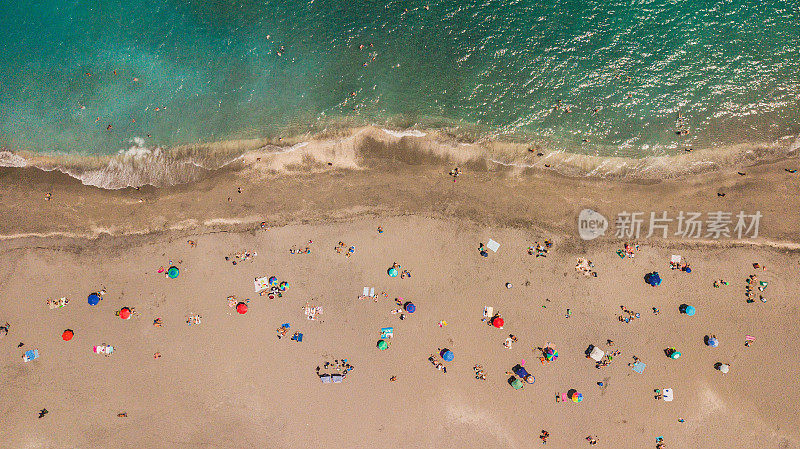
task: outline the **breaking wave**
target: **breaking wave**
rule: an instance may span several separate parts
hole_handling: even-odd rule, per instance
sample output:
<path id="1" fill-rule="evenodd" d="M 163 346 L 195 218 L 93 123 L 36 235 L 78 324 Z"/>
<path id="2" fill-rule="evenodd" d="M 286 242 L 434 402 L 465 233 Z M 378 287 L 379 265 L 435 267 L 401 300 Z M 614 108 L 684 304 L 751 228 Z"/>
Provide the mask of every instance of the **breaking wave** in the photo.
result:
<path id="1" fill-rule="evenodd" d="M 472 170 L 506 170 L 522 175 L 548 171 L 570 176 L 619 177 L 638 179 L 665 179 L 728 168 L 741 167 L 795 155 L 800 147 L 800 136 L 786 136 L 773 142 L 751 143 L 679 154 L 636 158 L 612 156 L 608 157 L 547 150 L 541 144 L 460 137 L 446 130 L 395 130 L 372 127 L 362 127 L 313 136 L 304 135 L 288 139 L 259 139 L 228 141 L 166 148 L 147 146 L 144 138 L 132 138 L 129 147 L 107 156 L 50 155 L 37 153 L 18 153 L 5 149 L 0 152 L 0 167 L 33 167 L 48 171 L 59 171 L 79 180 L 84 184 L 106 189 L 117 189 L 148 185 L 162 187 L 192 182 L 223 168 L 251 173 L 306 173 L 337 169 L 368 169 L 377 167 L 376 162 L 385 161 L 410 164 L 454 164 L 469 165 Z"/>

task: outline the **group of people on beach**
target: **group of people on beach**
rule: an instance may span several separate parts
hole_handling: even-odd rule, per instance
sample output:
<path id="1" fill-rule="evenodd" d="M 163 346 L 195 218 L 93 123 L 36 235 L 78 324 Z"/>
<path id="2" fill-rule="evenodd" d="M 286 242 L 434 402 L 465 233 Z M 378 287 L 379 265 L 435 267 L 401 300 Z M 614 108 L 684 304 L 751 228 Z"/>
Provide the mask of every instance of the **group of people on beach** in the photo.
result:
<path id="1" fill-rule="evenodd" d="M 553 244 L 551 240 L 545 240 L 543 245 L 536 241 L 534 246 L 528 246 L 528 255 L 536 255 L 536 257 L 546 257 L 549 250 Z"/>

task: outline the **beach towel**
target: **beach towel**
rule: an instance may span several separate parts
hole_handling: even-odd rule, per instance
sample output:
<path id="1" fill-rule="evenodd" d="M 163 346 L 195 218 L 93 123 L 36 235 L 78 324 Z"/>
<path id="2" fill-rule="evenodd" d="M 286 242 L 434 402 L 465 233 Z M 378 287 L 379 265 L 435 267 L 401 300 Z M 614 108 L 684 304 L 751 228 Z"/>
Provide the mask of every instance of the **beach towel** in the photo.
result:
<path id="1" fill-rule="evenodd" d="M 269 277 L 264 276 L 266 277 L 255 278 L 254 283 L 255 292 L 257 293 L 267 289 L 271 287 L 269 280 Z"/>
<path id="2" fill-rule="evenodd" d="M 392 338 L 393 338 L 393 327 L 387 327 L 381 329 L 380 336 L 381 339 Z"/>
<path id="3" fill-rule="evenodd" d="M 642 362 L 635 362 L 633 365 L 632 370 L 640 374 L 642 374 L 646 366 L 646 364 Z"/>
<path id="4" fill-rule="evenodd" d="M 488 249 L 492 250 L 493 252 L 497 252 L 500 246 L 501 245 L 497 242 L 491 239 L 489 239 L 486 245 Z"/>
<path id="5" fill-rule="evenodd" d="M 291 337 L 291 341 L 292 340 L 299 342 L 302 342 L 303 338 L 303 334 L 298 332 L 299 333 L 297 333 Z"/>
<path id="6" fill-rule="evenodd" d="M 682 256 L 678 255 L 671 255 L 671 260 L 669 261 L 673 264 L 680 264 L 682 259 Z"/>
<path id="7" fill-rule="evenodd" d="M 486 305 L 484 309 L 483 316 L 486 318 L 490 318 L 494 316 L 493 311 L 493 307 L 487 306 Z"/>
<path id="8" fill-rule="evenodd" d="M 93 351 L 98 354 L 109 355 L 114 352 L 114 347 L 110 345 L 98 345 L 93 347 Z"/>
<path id="9" fill-rule="evenodd" d="M 674 400 L 673 391 L 671 388 L 667 388 L 663 390 L 663 400 L 667 402 L 670 402 Z"/>
<path id="10" fill-rule="evenodd" d="M 66 306 L 69 302 L 69 300 L 65 297 L 63 297 L 57 300 L 47 300 L 47 303 L 50 309 L 62 308 L 62 307 Z"/>
<path id="11" fill-rule="evenodd" d="M 23 357 L 23 361 L 26 362 L 37 359 L 39 355 L 38 349 L 32 349 L 34 350 L 29 350 L 24 353 Z"/>
<path id="12" fill-rule="evenodd" d="M 600 349 L 596 347 L 593 347 L 592 352 L 591 350 L 590 356 L 594 361 L 600 362 L 606 353 Z"/>
<path id="13" fill-rule="evenodd" d="M 306 305 L 305 308 L 305 312 L 304 312 L 308 320 L 316 320 L 318 315 L 323 313 L 323 309 L 321 306 L 313 307 Z"/>

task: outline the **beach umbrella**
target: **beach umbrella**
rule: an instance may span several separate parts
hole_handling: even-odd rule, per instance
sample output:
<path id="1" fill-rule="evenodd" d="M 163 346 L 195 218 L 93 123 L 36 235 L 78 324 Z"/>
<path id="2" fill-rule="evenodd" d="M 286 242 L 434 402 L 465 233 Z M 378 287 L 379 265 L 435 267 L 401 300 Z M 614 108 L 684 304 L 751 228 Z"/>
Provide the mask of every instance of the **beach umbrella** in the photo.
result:
<path id="1" fill-rule="evenodd" d="M 416 307 L 413 303 L 409 301 L 410 302 L 406 302 L 404 306 L 405 310 L 410 314 L 414 313 L 416 309 Z"/>
<path id="2" fill-rule="evenodd" d="M 279 284 L 279 289 L 282 291 L 286 291 L 289 285 L 288 282 L 284 281 Z"/>
<path id="3" fill-rule="evenodd" d="M 689 316 L 694 316 L 696 312 L 695 308 L 693 306 L 685 304 L 683 304 L 679 306 L 679 311 Z"/>
<path id="4" fill-rule="evenodd" d="M 672 359 L 676 359 L 680 358 L 681 354 L 679 351 L 675 350 L 673 350 L 672 352 L 671 350 L 669 357 Z"/>
<path id="5" fill-rule="evenodd" d="M 177 267 L 173 266 L 168 269 L 167 274 L 169 278 L 174 279 L 178 277 L 179 275 L 179 270 Z"/>
<path id="6" fill-rule="evenodd" d="M 499 317 L 494 317 L 491 322 L 493 326 L 499 329 L 502 329 L 504 324 L 504 322 L 503 318 Z"/>
<path id="7" fill-rule="evenodd" d="M 729 372 L 729 365 L 727 364 L 721 364 L 718 369 L 724 374 Z"/>
<path id="8" fill-rule="evenodd" d="M 119 317 L 122 319 L 126 320 L 130 318 L 131 316 L 131 311 L 129 308 L 125 307 L 119 311 Z"/>
<path id="9" fill-rule="evenodd" d="M 268 280 L 270 286 L 278 286 L 278 280 L 276 276 L 271 276 Z"/>
<path id="10" fill-rule="evenodd" d="M 583 398 L 582 394 L 579 392 L 575 392 L 572 396 L 571 398 L 573 402 L 578 403 L 582 402 Z"/>
<path id="11" fill-rule="evenodd" d="M 384 340 L 379 340 L 377 343 L 377 348 L 382 351 L 387 349 L 388 347 L 388 343 Z"/>
<path id="12" fill-rule="evenodd" d="M 453 352 L 448 349 L 442 349 L 440 352 L 440 355 L 444 361 L 451 361 L 455 358 Z"/>
<path id="13" fill-rule="evenodd" d="M 650 285 L 654 287 L 660 285 L 662 281 L 658 272 L 653 272 L 646 275 L 645 276 L 645 281 Z"/>
<path id="14" fill-rule="evenodd" d="M 692 271 L 690 267 L 686 267 L 685 270 L 686 273 L 691 273 Z"/>
<path id="15" fill-rule="evenodd" d="M 96 293 L 93 293 L 88 296 L 88 303 L 90 306 L 94 306 L 98 304 L 101 300 L 100 296 Z"/>
<path id="16" fill-rule="evenodd" d="M 74 334 L 72 330 L 68 329 L 62 333 L 62 339 L 65 341 L 69 341 L 73 338 Z"/>
<path id="17" fill-rule="evenodd" d="M 551 361 L 552 361 L 558 358 L 558 353 L 552 348 L 549 347 L 545 348 L 544 353 L 546 360 Z"/>
<path id="18" fill-rule="evenodd" d="M 716 347 L 718 346 L 718 342 L 717 338 L 713 337 L 710 337 L 707 342 L 707 345 L 711 347 Z"/>
<path id="19" fill-rule="evenodd" d="M 239 314 L 243 314 L 247 313 L 248 309 L 248 305 L 243 302 L 239 302 L 236 307 L 236 309 Z"/>
<path id="20" fill-rule="evenodd" d="M 392 267 L 387 272 L 387 274 L 391 277 L 396 277 L 398 276 L 398 272 L 396 268 Z"/>

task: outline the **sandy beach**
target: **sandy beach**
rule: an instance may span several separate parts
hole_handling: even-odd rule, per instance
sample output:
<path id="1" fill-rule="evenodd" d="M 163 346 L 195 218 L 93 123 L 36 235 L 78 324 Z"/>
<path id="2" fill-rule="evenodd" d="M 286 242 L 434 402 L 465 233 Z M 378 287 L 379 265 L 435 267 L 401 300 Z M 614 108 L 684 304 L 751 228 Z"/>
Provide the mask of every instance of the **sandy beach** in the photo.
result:
<path id="1" fill-rule="evenodd" d="M 606 448 L 656 447 L 659 436 L 667 448 L 799 448 L 798 415 L 800 363 L 790 343 L 800 338 L 795 293 L 798 274 L 798 176 L 784 169 L 797 167 L 794 159 L 661 181 L 573 178 L 533 170 L 513 170 L 486 163 L 467 163 L 456 183 L 447 173 L 453 166 L 432 154 L 375 147 L 359 156 L 359 169 L 305 170 L 290 175 L 253 166 L 216 172 L 194 183 L 165 188 L 100 190 L 57 173 L 15 168 L 0 169 L 3 221 L 0 225 L 0 324 L 9 323 L 8 335 L 0 340 L 1 446 L 13 448 L 108 447 L 480 447 L 519 448 L 540 445 L 541 430 L 549 432 L 547 448 L 589 447 L 587 435 Z M 611 233 L 590 242 L 578 238 L 577 216 L 586 207 L 611 217 L 624 211 L 762 212 L 758 238 L 639 238 L 634 258 L 618 256 L 624 242 Z M 290 284 L 280 299 L 254 294 L 253 279 L 272 275 Z M 316 368 L 345 359 L 352 367 L 341 384 L 322 384 Z M 508 372 L 521 363 L 537 380 L 518 391 L 510 386 Z M 762 301 L 747 302 L 745 291 L 750 274 L 767 283 Z M 599 370 L 584 354 L 590 344 L 617 355 Z M 444 374 L 427 360 L 442 347 L 456 355 Z M 527 248 L 548 238 L 554 243 L 545 257 L 529 256 Z M 488 305 L 506 321 L 500 330 L 481 320 Z M 691 263 L 692 273 L 669 269 L 673 253 Z M 575 271 L 577 258 L 592 260 L 596 278 Z M 418 309 L 401 320 L 395 298 L 413 302 Z M 538 360 L 547 342 L 558 351 L 559 359 L 545 364 Z M 395 329 L 386 351 L 376 348 L 383 327 Z M 403 279 L 386 275 L 395 261 L 413 274 Z M 248 303 L 247 314 L 238 314 L 227 302 L 230 295 Z M 583 394 L 582 403 L 555 400 L 572 388 Z M 492 238 L 501 246 L 483 258 L 477 247 Z M 651 288 L 642 276 L 658 270 L 663 284 Z M 87 305 L 87 296 L 104 288 L 106 294 L 97 306 Z M 227 258 L 246 250 L 258 254 L 234 265 Z M 655 390 L 673 389 L 674 401 L 655 400 Z M 305 318 L 305 305 L 324 309 L 316 321 Z M 69 298 L 68 306 L 50 310 L 47 299 Z M 107 358 L 91 350 L 102 343 L 115 346 Z M 157 271 L 174 265 L 181 271 L 175 280 Z M 377 300 L 359 298 L 364 287 L 375 287 Z M 23 363 L 23 352 L 38 348 L 40 358 Z M 115 315 L 123 306 L 135 309 L 130 321 Z M 635 356 L 647 365 L 641 375 L 630 368 Z M 697 308 L 694 317 L 678 312 L 684 302 Z M 664 350 L 673 346 L 683 354 L 678 360 L 667 357 Z M 275 329 L 290 322 L 288 335 L 278 340 Z M 717 361 L 731 365 L 727 375 L 713 368 Z M 707 335 L 718 337 L 718 348 L 703 344 Z M 627 324 L 622 307 L 640 315 Z M 486 380 L 476 379 L 474 365 L 482 365 Z M 191 314 L 202 316 L 200 324 L 186 325 Z M 290 254 L 290 249 L 308 247 L 311 254 Z M 64 329 L 74 330 L 72 341 L 61 340 Z M 517 339 L 509 350 L 503 343 L 512 333 Z M 295 331 L 304 334 L 302 343 L 289 339 Z"/>

